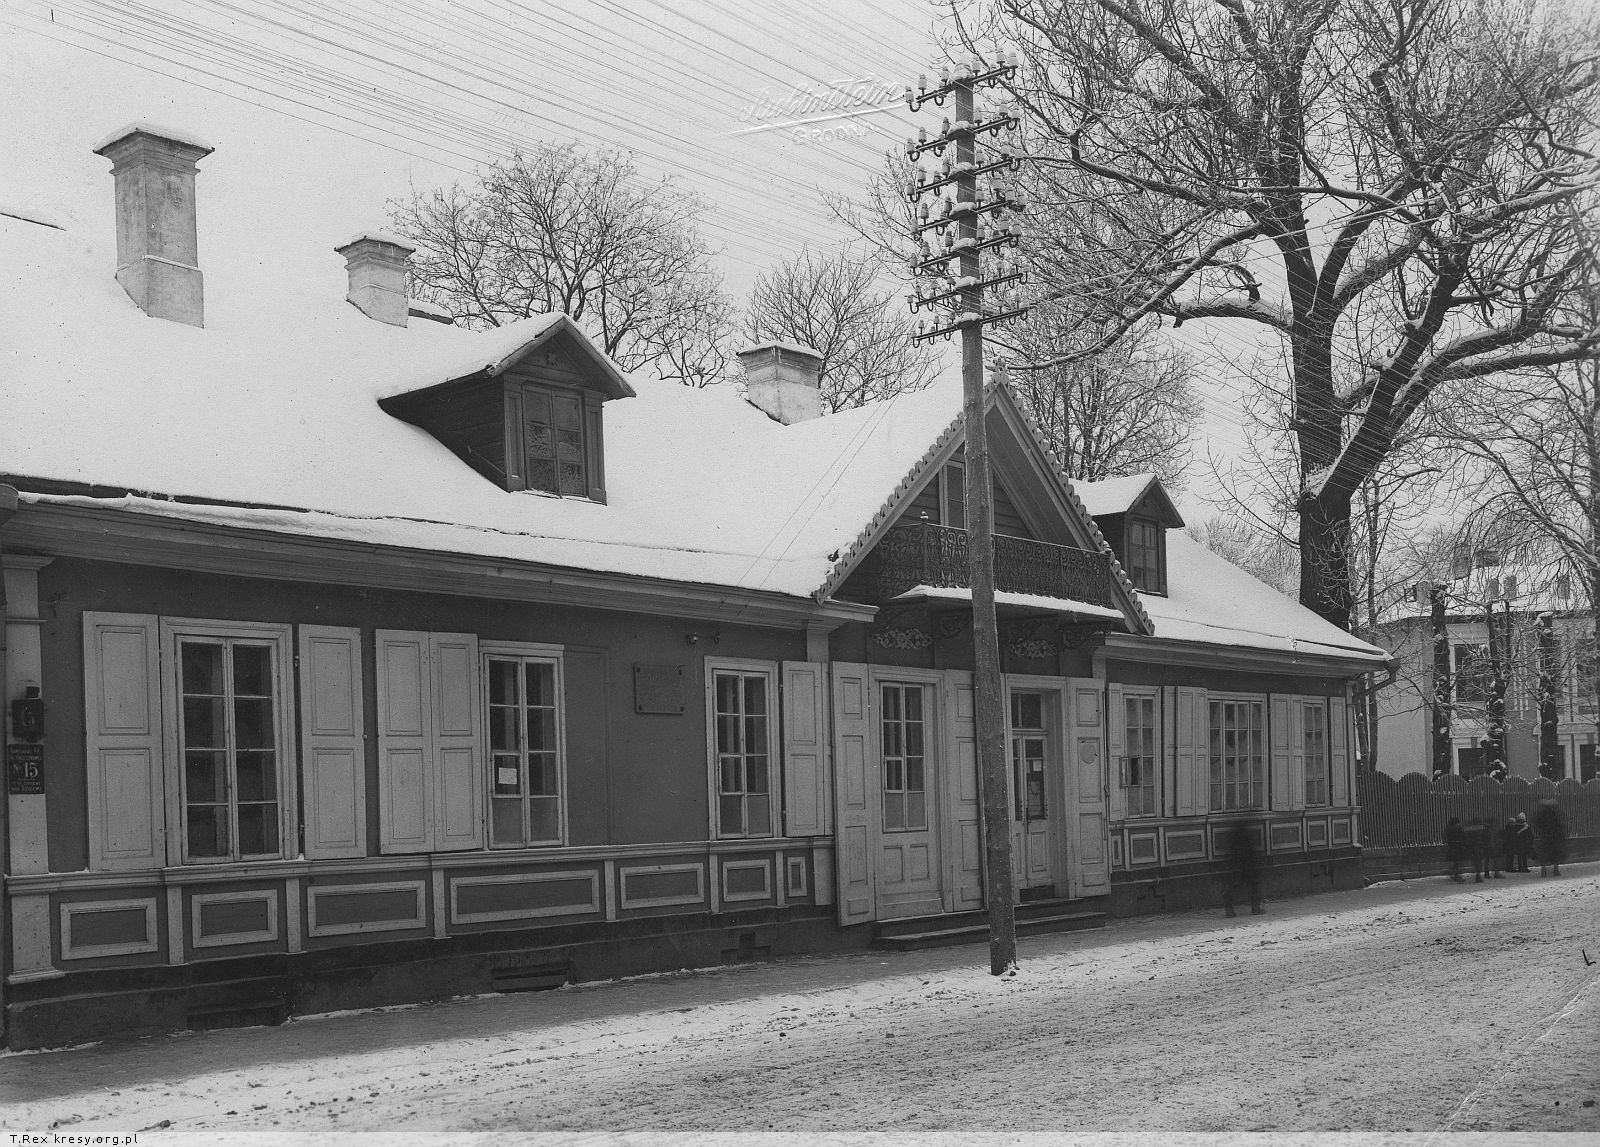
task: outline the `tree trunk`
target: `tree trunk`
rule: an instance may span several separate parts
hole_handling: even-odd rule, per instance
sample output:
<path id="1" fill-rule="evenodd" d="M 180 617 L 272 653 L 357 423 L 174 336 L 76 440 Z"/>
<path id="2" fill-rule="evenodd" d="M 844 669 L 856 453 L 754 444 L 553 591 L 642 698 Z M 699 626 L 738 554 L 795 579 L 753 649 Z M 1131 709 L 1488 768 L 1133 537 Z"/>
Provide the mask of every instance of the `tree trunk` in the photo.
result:
<path id="1" fill-rule="evenodd" d="M 1452 696 L 1449 641 L 1446 610 L 1446 592 L 1443 586 L 1434 584 L 1430 594 L 1430 626 L 1432 634 L 1433 674 L 1433 694 L 1430 708 L 1432 775 L 1433 779 L 1452 773 L 1451 708 Z"/>
<path id="2" fill-rule="evenodd" d="M 1351 507 L 1349 498 L 1327 494 L 1303 499 L 1299 508 L 1300 538 L 1300 602 L 1339 628 L 1347 631 L 1351 629 L 1353 606 L 1350 572 L 1349 547 Z"/>

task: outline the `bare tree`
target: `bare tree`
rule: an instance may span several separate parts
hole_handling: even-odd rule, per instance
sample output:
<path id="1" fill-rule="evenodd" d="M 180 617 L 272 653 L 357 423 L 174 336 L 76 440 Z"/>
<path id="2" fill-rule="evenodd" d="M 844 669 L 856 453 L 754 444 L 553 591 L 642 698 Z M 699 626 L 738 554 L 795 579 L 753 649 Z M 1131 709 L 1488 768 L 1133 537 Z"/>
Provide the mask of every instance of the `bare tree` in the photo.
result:
<path id="1" fill-rule="evenodd" d="M 1436 418 L 1439 435 L 1463 454 L 1463 470 L 1486 514 L 1492 515 L 1504 529 L 1556 556 L 1565 576 L 1586 587 L 1587 593 L 1572 596 L 1575 603 L 1587 598 L 1593 621 L 1595 643 L 1600 647 L 1600 361 L 1592 360 L 1481 378 L 1470 387 L 1455 388 Z M 1600 323 L 1599 292 L 1573 307 L 1572 322 Z"/>
<path id="2" fill-rule="evenodd" d="M 939 365 L 933 350 L 912 345 L 913 322 L 903 301 L 879 285 L 880 270 L 874 260 L 845 251 L 825 256 L 804 248 L 799 254 L 758 277 L 751 291 L 743 332 L 750 342 L 776 340 L 808 345 L 822 354 L 821 387 L 823 404 L 830 412 L 857 407 L 906 391 L 922 389 L 937 376 Z"/>
<path id="3" fill-rule="evenodd" d="M 1579 249 L 1585 220 L 1569 206 L 1598 176 L 1591 145 L 1599 86 L 1594 19 L 1559 0 L 1232 0 L 999 0 L 982 26 L 956 24 L 961 39 L 982 53 L 999 44 L 1020 48 L 1025 64 L 1012 91 L 1029 118 L 1041 218 L 1035 260 L 1052 262 L 1051 280 L 1073 290 L 1088 323 L 1107 326 L 1106 343 L 1155 314 L 1174 321 L 1227 320 L 1286 347 L 1302 602 L 1345 629 L 1352 625 L 1351 528 L 1353 500 L 1437 388 L 1518 368 L 1570 362 L 1600 353 L 1600 330 L 1563 314 L 1561 302 L 1596 276 Z M 1358 318 L 1373 354 L 1351 336 Z"/>
<path id="4" fill-rule="evenodd" d="M 1047 370 L 1019 372 L 1008 378 L 1070 476 L 1088 481 L 1151 471 L 1171 487 L 1183 486 L 1188 465 L 1190 436 L 1200 408 L 1193 386 L 1194 367 L 1190 356 L 1147 331 L 1136 332 L 1094 357 L 1062 363 Z M 1017 328 L 1007 332 L 1007 343 L 1024 357 L 1037 360 L 1058 356 L 1080 333 L 1075 319 L 1060 305 L 1046 304 L 1033 309 Z"/>
<path id="5" fill-rule="evenodd" d="M 731 326 L 732 312 L 698 224 L 706 206 L 698 196 L 677 189 L 671 180 L 646 181 L 625 153 L 607 150 L 588 153 L 571 144 L 541 146 L 487 166 L 472 184 L 420 192 L 389 204 L 393 226 L 419 248 L 412 262 L 413 291 L 420 297 L 445 307 L 469 326 L 488 327 L 561 310 L 587 330 L 626 371 L 652 366 L 663 376 L 699 386 L 720 380 L 723 370 L 722 343 Z"/>

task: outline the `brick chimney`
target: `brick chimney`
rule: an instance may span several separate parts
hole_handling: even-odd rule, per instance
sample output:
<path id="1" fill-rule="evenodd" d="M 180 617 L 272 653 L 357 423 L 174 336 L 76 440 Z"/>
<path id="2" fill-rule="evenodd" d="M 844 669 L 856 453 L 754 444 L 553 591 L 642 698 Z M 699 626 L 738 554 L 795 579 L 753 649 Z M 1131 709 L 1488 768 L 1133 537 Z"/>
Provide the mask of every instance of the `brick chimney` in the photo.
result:
<path id="1" fill-rule="evenodd" d="M 92 150 L 112 161 L 115 190 L 118 267 L 116 276 L 134 302 L 150 316 L 203 327 L 203 276 L 198 266 L 195 192 L 196 162 L 212 152 L 213 147 L 189 135 L 143 123 L 134 123 L 117 131 Z"/>
<path id="2" fill-rule="evenodd" d="M 736 352 L 745 375 L 748 400 L 775 420 L 787 425 L 819 417 L 821 413 L 820 380 L 822 355 L 811 347 L 779 342 L 768 342 Z"/>
<path id="3" fill-rule="evenodd" d="M 410 308 L 407 295 L 407 277 L 414 246 L 393 235 L 381 232 L 363 232 L 336 248 L 346 258 L 348 277 L 347 299 L 369 317 L 391 325 L 406 327 Z"/>

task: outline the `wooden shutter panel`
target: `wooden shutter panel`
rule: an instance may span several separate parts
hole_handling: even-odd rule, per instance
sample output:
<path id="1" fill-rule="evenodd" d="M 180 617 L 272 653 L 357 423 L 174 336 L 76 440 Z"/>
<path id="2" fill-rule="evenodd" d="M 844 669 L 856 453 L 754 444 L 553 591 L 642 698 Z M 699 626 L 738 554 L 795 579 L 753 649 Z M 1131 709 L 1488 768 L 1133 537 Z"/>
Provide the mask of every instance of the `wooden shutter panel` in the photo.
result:
<path id="1" fill-rule="evenodd" d="M 479 739 L 478 638 L 471 634 L 432 634 L 430 644 L 431 694 L 434 703 L 432 716 L 433 810 L 433 848 L 441 852 L 483 847 L 484 773 Z"/>
<path id="2" fill-rule="evenodd" d="M 304 854 L 311 859 L 360 857 L 366 855 L 365 744 L 360 629 L 305 625 L 299 628 L 299 665 L 305 812 Z"/>
<path id="3" fill-rule="evenodd" d="M 1204 689 L 1178 687 L 1176 691 L 1176 815 L 1183 817 L 1204 815 L 1209 807 L 1209 715 L 1208 692 Z"/>
<path id="4" fill-rule="evenodd" d="M 586 474 L 588 485 L 588 497 L 603 504 L 606 500 L 604 461 L 603 428 L 602 406 L 599 400 L 585 397 L 583 414 Z"/>
<path id="5" fill-rule="evenodd" d="M 953 859 L 955 910 L 960 911 L 980 909 L 984 902 L 982 820 L 979 778 L 973 676 L 970 671 L 948 670 L 944 673 L 941 700 L 945 739 L 940 751 L 940 765 L 945 777 L 945 791 L 955 824 L 957 852 Z"/>
<path id="6" fill-rule="evenodd" d="M 1292 766 L 1291 741 L 1291 712 L 1298 704 L 1298 699 L 1282 695 L 1275 695 L 1270 698 L 1268 707 L 1269 719 L 1268 741 L 1269 747 L 1269 783 L 1268 804 L 1271 809 L 1283 811 L 1292 808 L 1290 771 Z"/>
<path id="7" fill-rule="evenodd" d="M 1109 891 L 1109 831 L 1107 821 L 1105 792 L 1108 780 L 1106 755 L 1103 750 L 1105 718 L 1102 712 L 1102 682 L 1092 679 L 1068 679 L 1068 765 L 1075 794 L 1071 830 L 1076 834 L 1077 866 L 1074 894 L 1079 896 L 1098 895 Z"/>
<path id="8" fill-rule="evenodd" d="M 1306 768 L 1305 745 L 1306 697 L 1297 696 L 1289 698 L 1289 711 L 1290 717 L 1288 734 L 1290 762 L 1289 771 L 1288 808 L 1295 811 L 1302 810 L 1306 807 Z"/>
<path id="9" fill-rule="evenodd" d="M 875 918 L 875 893 L 871 819 L 873 807 L 875 771 L 871 766 L 872 741 L 869 670 L 863 664 L 833 663 L 833 710 L 832 717 L 836 779 L 836 841 L 839 890 L 839 922 L 845 925 L 865 922 Z"/>
<path id="10" fill-rule="evenodd" d="M 829 829 L 829 800 L 826 752 L 826 714 L 824 703 L 825 664 L 813 662 L 783 662 L 782 667 L 782 709 L 784 788 L 784 833 L 790 837 L 827 835 Z"/>
<path id="11" fill-rule="evenodd" d="M 1127 779 L 1126 714 L 1122 686 L 1114 683 L 1107 686 L 1106 716 L 1107 760 L 1109 791 L 1109 818 L 1112 823 L 1119 823 L 1127 819 L 1127 796 L 1125 786 Z"/>
<path id="12" fill-rule="evenodd" d="M 166 860 L 164 767 L 158 620 L 156 616 L 86 612 L 83 616 L 84 631 L 87 788 L 90 869 L 96 871 L 140 871 L 161 868 Z"/>
<path id="13" fill-rule="evenodd" d="M 1350 775 L 1349 730 L 1347 723 L 1349 719 L 1346 702 L 1343 698 L 1329 698 L 1328 705 L 1329 754 L 1332 778 L 1331 803 L 1337 807 L 1348 807 L 1352 802 L 1352 787 Z"/>
<path id="14" fill-rule="evenodd" d="M 378 767 L 380 852 L 387 853 L 426 852 L 431 846 L 431 688 L 429 670 L 429 634 L 418 632 L 378 630 L 375 636 L 379 749 Z"/>

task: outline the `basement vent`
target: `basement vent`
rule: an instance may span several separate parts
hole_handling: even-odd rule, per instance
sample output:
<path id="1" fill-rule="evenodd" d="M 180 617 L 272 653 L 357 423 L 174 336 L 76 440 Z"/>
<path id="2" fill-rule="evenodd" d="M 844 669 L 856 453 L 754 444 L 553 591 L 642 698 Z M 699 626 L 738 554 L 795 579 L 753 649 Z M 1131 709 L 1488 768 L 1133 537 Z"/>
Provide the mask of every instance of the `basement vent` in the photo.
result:
<path id="1" fill-rule="evenodd" d="M 240 1002 L 190 1009 L 186 1014 L 186 1027 L 190 1030 L 202 1031 L 261 1026 L 279 1026 L 288 1019 L 288 1007 L 285 999 L 269 998 L 261 1000 Z"/>
<path id="2" fill-rule="evenodd" d="M 491 989 L 500 993 L 552 990 L 573 982 L 573 964 L 565 962 L 494 969 L 491 975 Z"/>

